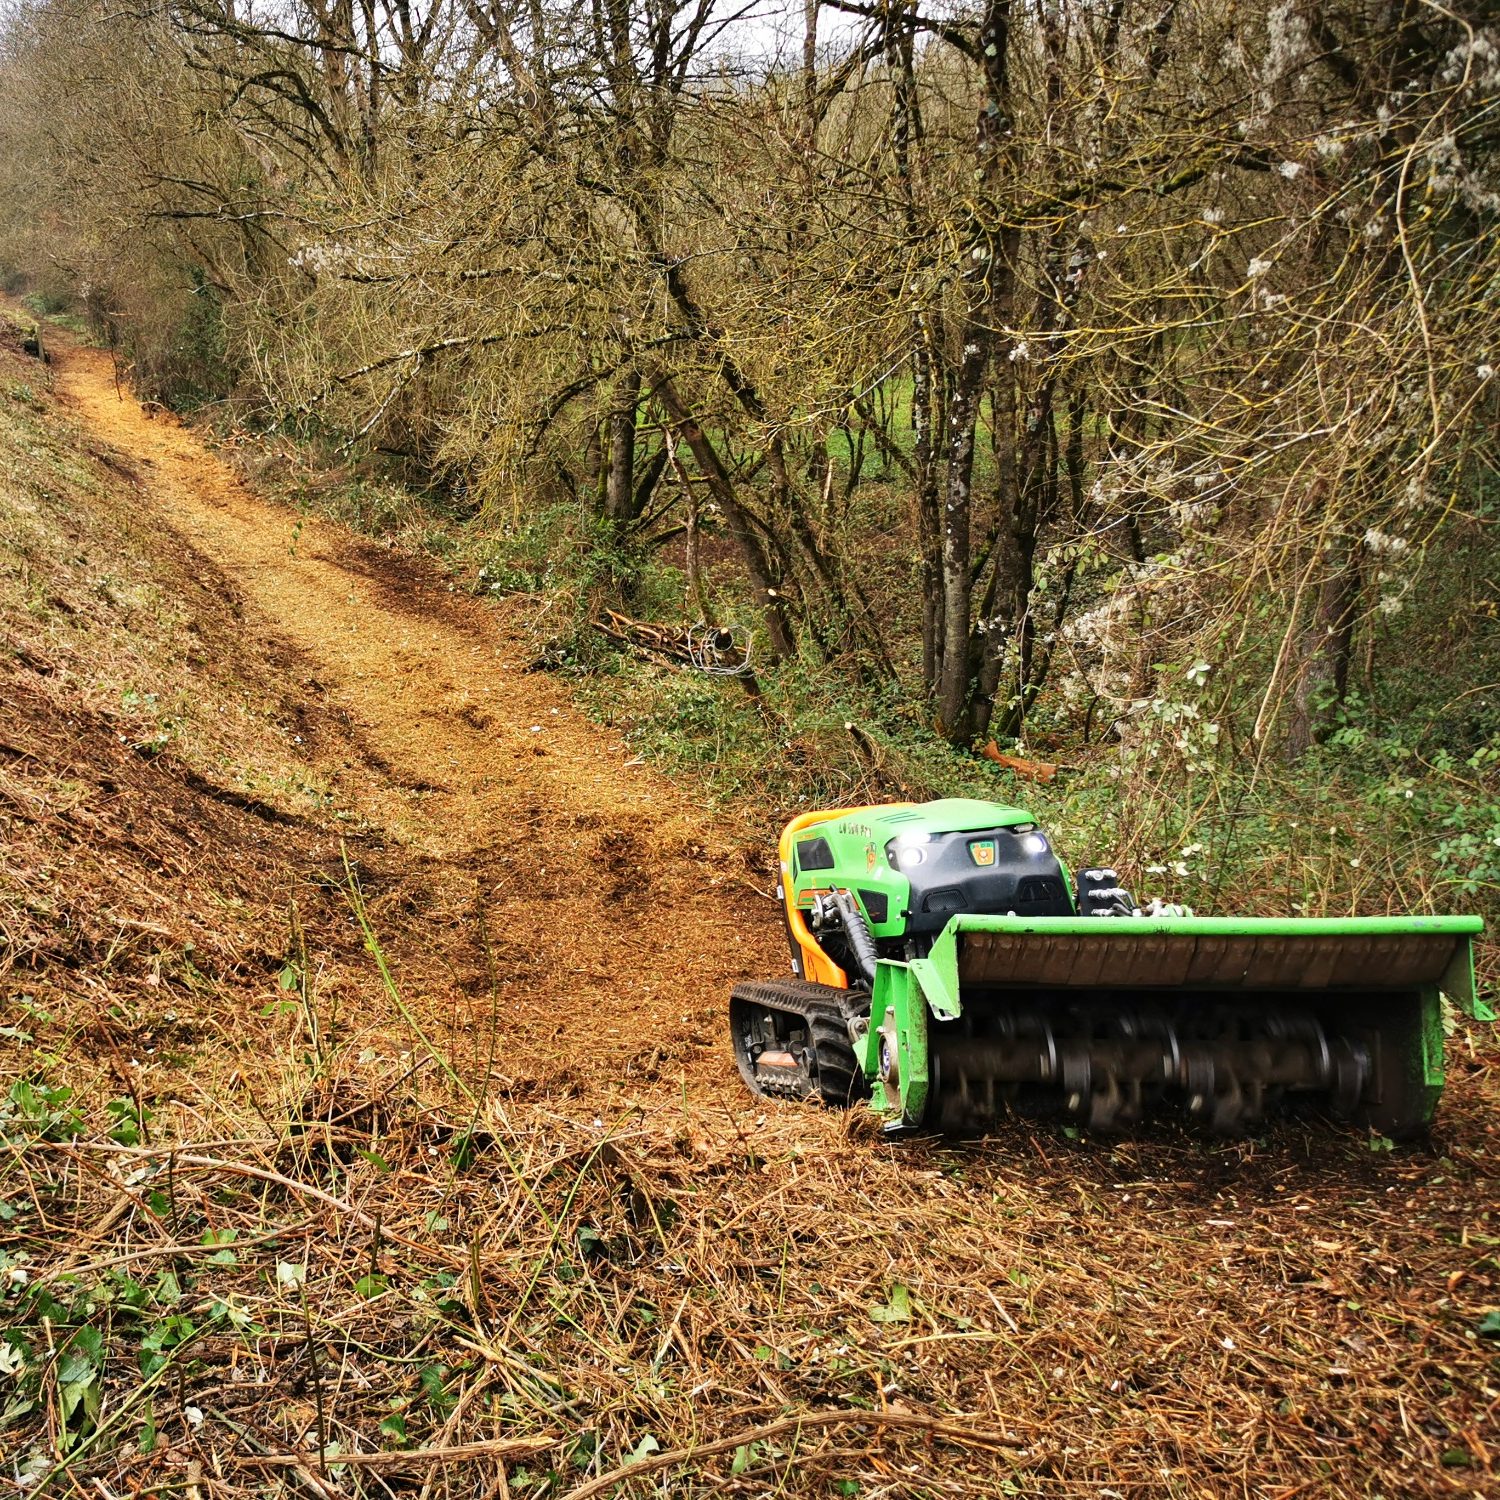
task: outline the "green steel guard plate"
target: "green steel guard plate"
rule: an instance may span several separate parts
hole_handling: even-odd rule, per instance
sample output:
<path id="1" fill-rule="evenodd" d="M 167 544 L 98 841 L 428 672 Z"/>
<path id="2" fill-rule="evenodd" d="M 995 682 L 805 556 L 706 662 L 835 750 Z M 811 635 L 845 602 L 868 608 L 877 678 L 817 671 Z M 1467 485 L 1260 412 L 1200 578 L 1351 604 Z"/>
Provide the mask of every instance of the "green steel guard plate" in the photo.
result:
<path id="1" fill-rule="evenodd" d="M 1484 929 L 1482 919 L 1472 916 L 1337 918 L 1099 917 L 1030 917 L 958 915 L 947 925 L 930 958 L 953 975 L 961 989 L 973 986 L 1009 989 L 1075 988 L 1387 992 L 1437 987 L 1480 1019 L 1494 1019 L 1475 996 L 1470 939 Z"/>

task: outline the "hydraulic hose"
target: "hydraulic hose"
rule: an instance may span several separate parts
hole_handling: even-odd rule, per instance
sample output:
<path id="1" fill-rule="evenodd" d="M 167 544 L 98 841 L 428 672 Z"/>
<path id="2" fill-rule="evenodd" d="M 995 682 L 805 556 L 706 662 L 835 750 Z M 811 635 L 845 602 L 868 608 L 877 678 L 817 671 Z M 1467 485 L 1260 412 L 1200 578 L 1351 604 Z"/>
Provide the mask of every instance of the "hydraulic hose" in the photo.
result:
<path id="1" fill-rule="evenodd" d="M 853 896 L 845 890 L 834 890 L 827 898 L 839 913 L 850 951 L 866 985 L 873 990 L 876 974 L 877 952 L 874 940 L 864 916 Z"/>

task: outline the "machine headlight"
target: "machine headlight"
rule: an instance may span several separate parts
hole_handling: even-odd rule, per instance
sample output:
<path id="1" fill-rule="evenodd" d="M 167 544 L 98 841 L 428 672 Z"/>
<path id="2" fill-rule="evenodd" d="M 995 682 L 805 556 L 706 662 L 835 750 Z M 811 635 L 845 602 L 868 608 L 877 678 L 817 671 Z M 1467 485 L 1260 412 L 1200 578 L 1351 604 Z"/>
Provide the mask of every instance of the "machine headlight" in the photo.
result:
<path id="1" fill-rule="evenodd" d="M 1033 833 L 1026 836 L 1023 840 L 1023 847 L 1028 854 L 1040 856 L 1050 851 L 1047 839 L 1039 833 Z"/>
<path id="2" fill-rule="evenodd" d="M 926 853 L 925 847 L 930 840 L 930 835 L 924 832 L 913 832 L 891 841 L 887 846 L 887 860 L 895 869 L 907 869 L 920 865 L 925 861 Z"/>

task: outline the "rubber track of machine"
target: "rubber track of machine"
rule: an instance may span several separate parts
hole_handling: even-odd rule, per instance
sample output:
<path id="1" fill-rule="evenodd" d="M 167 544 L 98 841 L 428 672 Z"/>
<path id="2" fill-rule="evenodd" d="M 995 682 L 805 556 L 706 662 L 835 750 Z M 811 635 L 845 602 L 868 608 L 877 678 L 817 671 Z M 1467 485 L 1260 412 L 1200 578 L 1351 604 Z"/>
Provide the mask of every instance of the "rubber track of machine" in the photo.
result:
<path id="1" fill-rule="evenodd" d="M 739 1015 L 742 1007 L 754 1007 L 796 1016 L 804 1022 L 812 1039 L 816 1068 L 811 1090 L 828 1106 L 843 1108 L 868 1096 L 868 1088 L 848 1037 L 848 1019 L 868 1012 L 868 1000 L 862 991 L 853 992 L 798 979 L 744 982 L 734 987 L 731 1004 L 736 1060 L 745 1081 L 755 1092 L 764 1094 L 751 1065 L 740 1046 Z"/>

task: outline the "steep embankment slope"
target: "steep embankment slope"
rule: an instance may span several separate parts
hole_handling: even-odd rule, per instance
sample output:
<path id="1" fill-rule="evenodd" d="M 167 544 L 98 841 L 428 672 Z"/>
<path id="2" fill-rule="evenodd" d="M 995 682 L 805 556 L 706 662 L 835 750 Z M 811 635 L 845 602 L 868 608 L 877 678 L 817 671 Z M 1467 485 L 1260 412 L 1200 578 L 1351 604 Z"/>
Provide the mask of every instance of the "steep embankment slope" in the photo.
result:
<path id="1" fill-rule="evenodd" d="M 17 1084 L 0 1110 L 4 1150 L 0 1447 L 23 1483 L 220 1496 L 289 1487 L 320 1497 L 445 1484 L 505 1496 L 611 1493 L 610 1470 L 638 1455 L 622 1494 L 1482 1495 L 1493 1485 L 1496 1148 L 1494 1056 L 1463 1039 L 1436 1152 L 1372 1153 L 1363 1143 L 1294 1133 L 1228 1146 L 1163 1137 L 1111 1146 L 1016 1126 L 986 1145 L 885 1145 L 854 1117 L 758 1106 L 741 1093 L 720 1036 L 729 979 L 781 965 L 763 859 L 579 718 L 556 683 L 523 672 L 501 615 L 451 594 L 415 563 L 254 499 L 187 430 L 119 395 L 106 355 L 62 347 L 55 377 L 0 346 L 0 983 L 8 1003 L 0 1045 Z"/>

